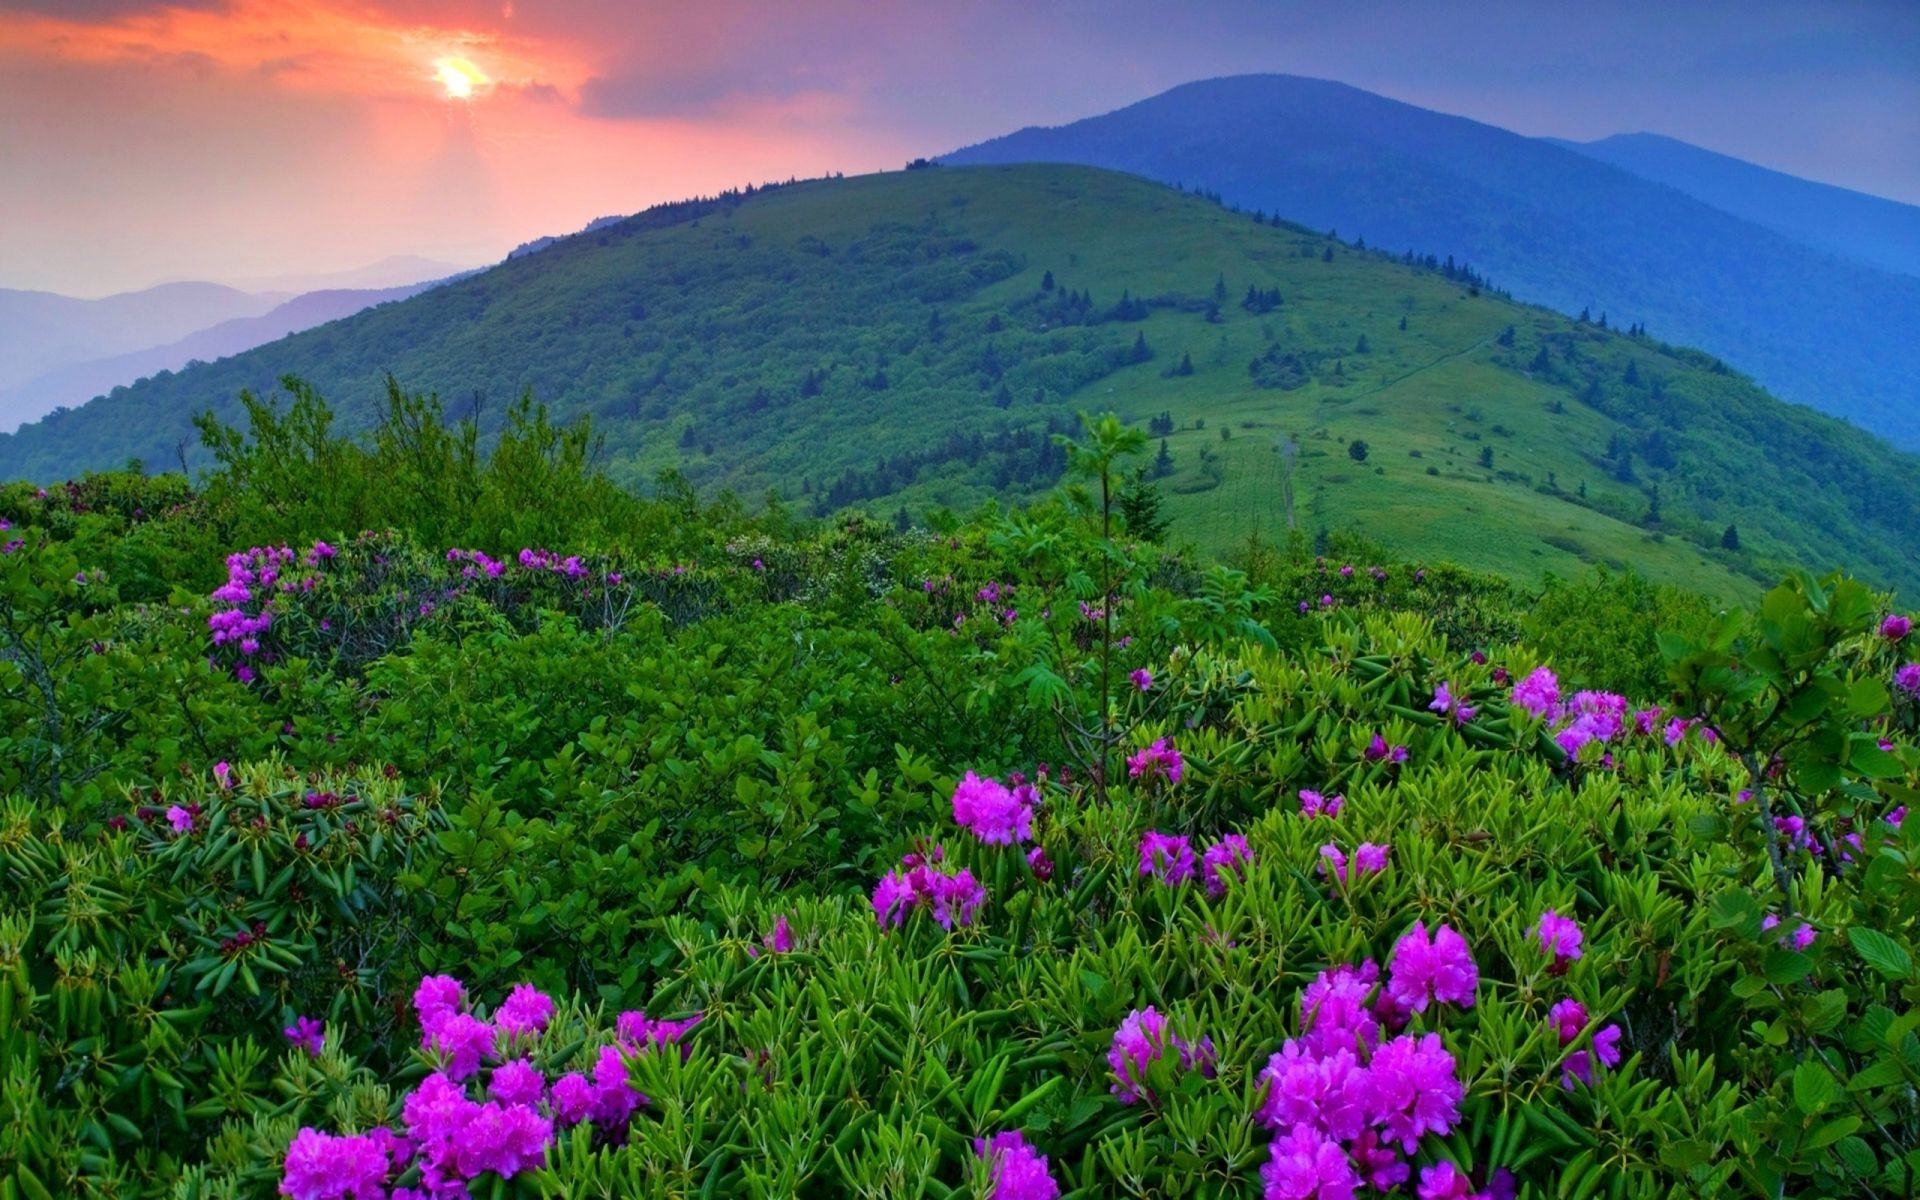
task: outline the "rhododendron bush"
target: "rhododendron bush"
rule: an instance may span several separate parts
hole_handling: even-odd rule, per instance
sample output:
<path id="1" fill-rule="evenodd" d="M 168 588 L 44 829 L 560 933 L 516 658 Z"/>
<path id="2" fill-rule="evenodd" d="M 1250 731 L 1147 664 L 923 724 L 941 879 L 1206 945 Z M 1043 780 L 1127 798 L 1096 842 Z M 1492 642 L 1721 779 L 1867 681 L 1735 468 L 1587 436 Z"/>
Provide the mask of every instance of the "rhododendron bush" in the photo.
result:
<path id="1" fill-rule="evenodd" d="M 293 442 L 230 443 L 206 492 L 136 477 L 0 495 L 0 873 L 0 1196 L 354 1197 L 653 1196 L 1465 1198 L 1907 1194 L 1920 1188 L 1920 868 L 1915 824 L 1920 651 L 1907 613 L 1850 579 L 1795 576 L 1745 610 L 1652 631 L 1603 673 L 1598 643 L 1556 662 L 1511 588 L 1341 545 L 1254 552 L 1231 569 L 1133 542 L 1111 497 L 1141 437 L 1111 420 L 1090 424 L 1058 502 L 899 534 L 856 520 L 816 530 L 667 492 L 576 544 L 526 479 L 485 519 L 378 497 L 300 493 L 261 456 Z M 553 506 L 608 492 L 569 477 L 552 484 Z"/>

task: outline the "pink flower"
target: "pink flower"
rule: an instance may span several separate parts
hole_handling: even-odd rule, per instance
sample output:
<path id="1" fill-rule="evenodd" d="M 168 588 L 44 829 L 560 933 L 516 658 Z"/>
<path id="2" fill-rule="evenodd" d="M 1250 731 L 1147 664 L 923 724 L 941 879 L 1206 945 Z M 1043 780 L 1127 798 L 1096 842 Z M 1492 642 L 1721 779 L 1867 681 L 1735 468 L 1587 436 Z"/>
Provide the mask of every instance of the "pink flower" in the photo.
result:
<path id="1" fill-rule="evenodd" d="M 1050 879 L 1054 868 L 1052 862 L 1046 855 L 1042 847 L 1036 845 L 1028 851 L 1026 858 L 1029 867 L 1038 881 L 1045 882 Z"/>
<path id="2" fill-rule="evenodd" d="M 903 925 L 907 914 L 916 902 L 915 891 L 904 872 L 895 870 L 882 877 L 876 886 L 871 903 L 877 920 L 883 928 L 889 925 L 896 927 Z"/>
<path id="3" fill-rule="evenodd" d="M 1897 642 L 1903 639 L 1912 631 L 1912 620 L 1903 614 L 1889 614 L 1880 625 L 1880 635 L 1891 642 Z"/>
<path id="4" fill-rule="evenodd" d="M 494 1068 L 489 1079 L 488 1094 L 502 1104 L 536 1107 L 547 1089 L 543 1074 L 527 1060 L 517 1058 L 508 1061 Z"/>
<path id="5" fill-rule="evenodd" d="M 283 1035 L 291 1044 L 305 1051 L 312 1057 L 319 1057 L 324 1047 L 324 1024 L 316 1019 L 298 1015 L 295 1020 L 294 1024 L 283 1029 Z"/>
<path id="6" fill-rule="evenodd" d="M 481 1107 L 452 1137 L 452 1157 L 459 1174 L 469 1180 L 489 1171 L 506 1179 L 543 1164 L 553 1130 L 551 1122 L 530 1107 L 489 1103 Z"/>
<path id="7" fill-rule="evenodd" d="M 1130 673 L 1130 678 L 1139 691 L 1146 692 L 1150 690 L 1153 684 L 1153 676 L 1147 668 L 1139 668 Z"/>
<path id="8" fill-rule="evenodd" d="M 956 787 L 952 800 L 954 819 L 960 825 L 971 830 L 980 841 L 986 844 L 1006 845 L 1030 840 L 1035 792 L 1029 784 L 1010 790 L 992 778 L 983 779 L 970 770 Z"/>
<path id="9" fill-rule="evenodd" d="M 1414 1154 L 1422 1136 L 1448 1134 L 1459 1119 L 1459 1104 L 1465 1091 L 1455 1072 L 1455 1063 L 1437 1034 L 1404 1035 L 1382 1044 L 1369 1064 L 1368 1079 L 1372 1089 L 1371 1106 L 1387 1140 L 1397 1141 L 1404 1152 Z"/>
<path id="10" fill-rule="evenodd" d="M 1197 1070 L 1208 1077 L 1214 1074 L 1215 1052 L 1210 1038 L 1202 1038 L 1197 1044 L 1172 1035 L 1165 1017 L 1150 1006 L 1144 1010 L 1132 1010 L 1115 1032 L 1109 1050 L 1108 1061 L 1116 1082 L 1110 1088 L 1125 1105 L 1144 1097 L 1153 1104 L 1153 1097 L 1146 1087 L 1148 1069 L 1171 1049 L 1176 1052 L 1178 1065 L 1183 1070 Z"/>
<path id="11" fill-rule="evenodd" d="M 1228 877 L 1242 882 L 1245 877 L 1245 867 L 1251 860 L 1251 852 L 1245 837 L 1238 834 L 1228 834 L 1208 848 L 1202 856 L 1202 877 L 1209 895 L 1216 898 L 1226 894 Z"/>
<path id="12" fill-rule="evenodd" d="M 1554 909 L 1547 909 L 1539 919 L 1534 931 L 1543 951 L 1552 956 L 1553 961 L 1550 969 L 1557 974 L 1564 974 L 1571 962 L 1582 957 L 1583 932 L 1573 919 L 1561 916 Z"/>
<path id="13" fill-rule="evenodd" d="M 1343 796 L 1337 794 L 1330 797 L 1323 796 L 1320 792 L 1302 788 L 1298 793 L 1302 816 L 1310 818 L 1322 816 L 1337 817 L 1345 803 Z"/>
<path id="14" fill-rule="evenodd" d="M 297 1133 L 286 1153 L 278 1194 L 296 1200 L 382 1200 L 386 1196 L 385 1181 L 393 1167 L 384 1139 L 368 1136 L 333 1136 L 305 1126 Z"/>
<path id="15" fill-rule="evenodd" d="M 608 1045 L 600 1048 L 592 1073 L 593 1087 L 589 1110 L 590 1119 L 604 1130 L 615 1130 L 624 1128 L 637 1108 L 647 1100 L 629 1083 L 627 1067 L 620 1046 Z"/>
<path id="16" fill-rule="evenodd" d="M 1469 1177 L 1452 1162 L 1446 1161 L 1430 1167 L 1422 1168 L 1416 1195 L 1418 1200 L 1483 1200 L 1484 1194 L 1474 1191 Z"/>
<path id="17" fill-rule="evenodd" d="M 1404 763 L 1408 756 L 1408 750 L 1405 746 L 1389 744 L 1381 734 L 1375 733 L 1363 753 L 1364 758 L 1370 762 L 1387 761 L 1392 764 Z"/>
<path id="18" fill-rule="evenodd" d="M 1183 760 L 1179 752 L 1164 738 L 1162 738 L 1128 758 L 1129 777 L 1133 779 L 1145 778 L 1150 781 L 1163 774 L 1171 784 L 1179 784 L 1183 773 Z"/>
<path id="19" fill-rule="evenodd" d="M 437 975 L 422 978 L 413 997 L 414 1007 L 424 1029 L 431 1028 L 443 1018 L 454 1013 L 464 1006 L 465 994 L 463 985 L 451 976 Z"/>
<path id="20" fill-rule="evenodd" d="M 1271 1144 L 1269 1161 L 1260 1169 L 1263 1186 L 1262 1200 L 1352 1200 L 1361 1184 L 1360 1176 L 1338 1144 L 1308 1126 L 1296 1126 Z"/>
<path id="21" fill-rule="evenodd" d="M 1920 698 L 1920 660 L 1903 665 L 1897 669 L 1894 676 L 1895 686 L 1912 697 Z"/>
<path id="22" fill-rule="evenodd" d="M 1142 838 L 1139 845 L 1139 874 L 1154 875 L 1161 883 L 1171 886 L 1183 883 L 1192 877 L 1195 871 L 1195 860 L 1188 837 L 1149 831 Z"/>
<path id="23" fill-rule="evenodd" d="M 407 1097 L 403 1105 L 403 1122 L 412 1138 L 419 1143 L 432 1143 L 446 1140 L 468 1121 L 479 1106 L 467 1098 L 459 1085 L 441 1073 L 434 1073 L 427 1076 Z"/>
<path id="24" fill-rule="evenodd" d="M 523 983 L 515 986 L 506 1000 L 495 1014 L 495 1024 L 511 1038 L 523 1033 L 538 1034 L 545 1029 L 555 1010 L 555 1001 L 529 984 Z"/>
<path id="25" fill-rule="evenodd" d="M 1593 1077 L 1593 1060 L 1597 1058 L 1601 1065 L 1610 1068 L 1616 1067 L 1622 1059 L 1618 1044 L 1622 1035 L 1621 1027 L 1614 1023 L 1603 1028 L 1593 1035 L 1591 1053 L 1584 1049 L 1570 1054 L 1564 1065 L 1562 1086 L 1567 1090 L 1573 1090 L 1576 1081 L 1590 1087 Z"/>
<path id="26" fill-rule="evenodd" d="M 1538 718 L 1551 719 L 1559 706 L 1560 693 L 1557 677 L 1549 668 L 1542 666 L 1534 670 L 1523 680 L 1513 687 L 1511 695 L 1513 704 Z"/>
<path id="27" fill-rule="evenodd" d="M 1368 1073 L 1351 1051 L 1343 1048 L 1322 1056 L 1301 1042 L 1289 1038 L 1261 1072 L 1262 1100 L 1255 1118 L 1278 1133 L 1304 1125 L 1338 1141 L 1352 1140 L 1370 1123 Z"/>
<path id="28" fill-rule="evenodd" d="M 594 1097 L 592 1085 L 583 1074 L 572 1072 L 555 1081 L 550 1091 L 549 1100 L 550 1108 L 556 1120 L 567 1125 L 577 1124 L 587 1119 L 591 1112 Z"/>
<path id="29" fill-rule="evenodd" d="M 1451 684 L 1447 682 L 1442 682 L 1436 686 L 1433 699 L 1428 707 L 1430 711 L 1446 714 L 1458 725 L 1463 725 L 1472 720 L 1477 713 L 1477 708 L 1466 704 L 1461 698 L 1455 696 Z"/>
<path id="30" fill-rule="evenodd" d="M 1413 928 L 1396 943 L 1388 967 L 1387 995 L 1400 1007 L 1415 1013 L 1424 1012 L 1430 1002 L 1437 1001 L 1471 1008 L 1474 1004 L 1478 978 L 1477 969 L 1464 938 L 1444 923 L 1439 925 L 1430 940 L 1423 922 L 1416 922 Z"/>
<path id="31" fill-rule="evenodd" d="M 496 1031 L 493 1026 L 466 1013 L 456 1013 L 445 1016 L 423 1034 L 422 1048 L 446 1057 L 445 1073 L 456 1083 L 465 1080 L 477 1072 L 483 1059 L 491 1054 L 494 1048 Z"/>
<path id="32" fill-rule="evenodd" d="M 168 807 L 164 813 L 175 835 L 182 835 L 191 832 L 194 827 L 194 817 L 192 812 L 186 808 L 176 804 Z"/>
<path id="33" fill-rule="evenodd" d="M 1034 1150 L 1017 1130 L 998 1134 L 990 1140 L 975 1139 L 975 1156 L 989 1160 L 993 1175 L 994 1187 L 989 1200 L 1054 1200 L 1059 1194 L 1059 1187 L 1049 1174 L 1047 1158 Z"/>
<path id="34" fill-rule="evenodd" d="M 1321 972 L 1303 991 L 1300 1002 L 1302 1040 L 1315 1054 L 1326 1055 L 1345 1050 L 1358 1054 L 1370 1052 L 1380 1039 L 1378 1022 L 1367 1002 L 1379 978 L 1379 967 L 1370 959 L 1357 968 L 1346 964 Z"/>
<path id="35" fill-rule="evenodd" d="M 224 790 L 232 788 L 231 765 L 223 760 L 215 764 L 213 771 L 216 780 L 217 786 Z"/>
<path id="36" fill-rule="evenodd" d="M 1550 1020 L 1556 1030 L 1561 1046 L 1568 1045 L 1578 1037 L 1587 1024 L 1588 1016 L 1585 1006 L 1573 998 L 1565 998 L 1555 1003 L 1550 1010 Z"/>

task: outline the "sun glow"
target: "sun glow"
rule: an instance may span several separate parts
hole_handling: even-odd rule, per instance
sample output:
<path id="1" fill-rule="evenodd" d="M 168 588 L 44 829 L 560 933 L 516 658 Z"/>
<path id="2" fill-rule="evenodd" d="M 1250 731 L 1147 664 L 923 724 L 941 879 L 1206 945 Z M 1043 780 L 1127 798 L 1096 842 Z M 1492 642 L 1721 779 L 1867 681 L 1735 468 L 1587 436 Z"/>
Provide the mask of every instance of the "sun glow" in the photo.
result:
<path id="1" fill-rule="evenodd" d="M 471 99 L 477 90 L 483 88 L 491 82 L 488 76 L 477 66 L 465 58 L 457 57 L 445 57 L 435 61 L 435 79 L 443 86 L 448 99 L 463 100 Z"/>

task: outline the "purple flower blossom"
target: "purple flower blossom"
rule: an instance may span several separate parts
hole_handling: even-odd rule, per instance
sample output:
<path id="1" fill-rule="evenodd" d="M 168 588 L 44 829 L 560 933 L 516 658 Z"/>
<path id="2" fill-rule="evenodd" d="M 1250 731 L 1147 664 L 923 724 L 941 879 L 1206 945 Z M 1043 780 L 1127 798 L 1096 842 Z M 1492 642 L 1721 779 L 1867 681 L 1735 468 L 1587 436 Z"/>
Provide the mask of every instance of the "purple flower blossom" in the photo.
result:
<path id="1" fill-rule="evenodd" d="M 1430 939 L 1423 921 L 1418 923 L 1397 942 L 1389 960 L 1386 993 L 1399 1007 L 1415 1013 L 1424 1012 L 1430 1002 L 1454 1003 L 1462 1007 L 1473 1007 L 1478 979 L 1477 969 L 1465 940 L 1448 925 L 1440 924 Z"/>
<path id="2" fill-rule="evenodd" d="M 1920 698 L 1920 661 L 1905 664 L 1897 669 L 1894 675 L 1895 686 L 1912 697 Z"/>
<path id="3" fill-rule="evenodd" d="M 1593 1079 L 1593 1061 L 1597 1058 L 1600 1064 L 1608 1068 L 1616 1067 L 1622 1059 L 1618 1044 L 1623 1032 L 1618 1024 L 1611 1024 L 1594 1033 L 1591 1051 L 1583 1049 L 1569 1055 L 1564 1065 L 1562 1087 L 1571 1092 L 1576 1082 L 1590 1087 Z"/>
<path id="4" fill-rule="evenodd" d="M 1477 713 L 1477 708 L 1467 704 L 1460 698 L 1455 696 L 1452 685 L 1448 682 L 1442 682 L 1436 685 L 1433 699 L 1428 706 L 1429 710 L 1447 715 L 1458 725 L 1463 725 L 1472 720 Z"/>
<path id="5" fill-rule="evenodd" d="M 1363 757 L 1370 762 L 1386 761 L 1397 765 L 1405 762 L 1408 756 L 1408 748 L 1401 745 L 1391 745 L 1380 733 L 1375 733 L 1363 753 Z"/>
<path id="6" fill-rule="evenodd" d="M 519 1105 L 531 1108 L 537 1107 L 546 1090 L 546 1081 L 541 1072 L 526 1059 L 516 1058 L 496 1066 L 491 1073 L 488 1086 L 488 1095 L 505 1105 Z"/>
<path id="7" fill-rule="evenodd" d="M 1573 998 L 1565 998 L 1555 1003 L 1550 1010 L 1549 1018 L 1557 1033 L 1561 1045 L 1565 1046 L 1575 1040 L 1584 1029 L 1588 1020 L 1588 1014 L 1583 1004 Z"/>
<path id="8" fill-rule="evenodd" d="M 1036 845 L 1028 851 L 1026 858 L 1027 864 L 1037 880 L 1044 882 L 1049 881 L 1054 869 L 1052 862 L 1046 855 L 1042 847 Z"/>
<path id="9" fill-rule="evenodd" d="M 592 1072 L 593 1086 L 588 1115 L 594 1124 L 606 1130 L 624 1129 L 634 1112 L 647 1099 L 629 1083 L 629 1073 L 621 1048 L 615 1044 L 600 1047 Z"/>
<path id="10" fill-rule="evenodd" d="M 1139 842 L 1139 874 L 1154 875 L 1161 883 L 1171 886 L 1186 882 L 1195 874 L 1195 858 L 1188 838 L 1178 835 L 1164 834 L 1157 831 L 1147 831 Z"/>
<path id="11" fill-rule="evenodd" d="M 588 1119 L 593 1105 L 593 1086 L 582 1073 L 570 1072 L 555 1081 L 549 1093 L 550 1108 L 556 1120 L 563 1124 L 572 1125 Z"/>
<path id="12" fill-rule="evenodd" d="M 975 1139 L 975 1156 L 988 1160 L 993 1177 L 993 1189 L 989 1200 L 1056 1200 L 1060 1189 L 1048 1172 L 1048 1160 L 1027 1143 L 1017 1130 L 999 1133 L 990 1140 Z"/>
<path id="13" fill-rule="evenodd" d="M 514 987 L 506 1000 L 495 1013 L 495 1024 L 511 1038 L 521 1034 L 537 1034 L 544 1031 L 555 1010 L 555 1002 L 530 984 L 522 983 Z"/>
<path id="14" fill-rule="evenodd" d="M 232 785 L 232 768 L 228 762 L 221 761 L 214 764 L 213 771 L 218 787 L 224 790 L 231 789 Z"/>
<path id="15" fill-rule="evenodd" d="M 1327 797 L 1316 791 L 1301 789 L 1298 793 L 1302 816 L 1310 818 L 1322 816 L 1337 817 L 1345 803 L 1343 796 L 1338 794 Z"/>
<path id="16" fill-rule="evenodd" d="M 393 1168 L 385 1140 L 368 1135 L 335 1136 L 304 1126 L 289 1145 L 284 1162 L 279 1194 L 295 1200 L 372 1200 L 386 1196 L 385 1181 Z"/>
<path id="17" fill-rule="evenodd" d="M 1138 690 L 1144 693 L 1150 690 L 1153 684 L 1153 675 L 1147 668 L 1139 668 L 1130 673 L 1130 678 Z"/>
<path id="18" fill-rule="evenodd" d="M 1467 1174 L 1450 1161 L 1444 1161 L 1433 1166 L 1422 1168 L 1416 1194 L 1416 1200 L 1482 1200 L 1484 1194 L 1475 1191 Z"/>
<path id="19" fill-rule="evenodd" d="M 1555 673 L 1543 666 L 1534 670 L 1523 680 L 1513 687 L 1511 695 L 1513 704 L 1538 718 L 1551 719 L 1558 711 L 1560 698 L 1559 683 Z"/>
<path id="20" fill-rule="evenodd" d="M 481 1106 L 451 1139 L 451 1159 L 459 1175 L 469 1180 L 489 1170 L 505 1179 L 542 1165 L 553 1131 L 551 1122 L 531 1107 L 490 1103 Z"/>
<path id="21" fill-rule="evenodd" d="M 1908 636 L 1912 628 L 1912 620 L 1905 615 L 1896 613 L 1886 616 L 1879 627 L 1881 636 L 1891 642 L 1898 642 Z"/>
<path id="22" fill-rule="evenodd" d="M 165 811 L 165 815 L 175 835 L 183 835 L 191 832 L 194 827 L 194 815 L 189 809 L 176 804 L 168 807 Z"/>
<path id="23" fill-rule="evenodd" d="M 1181 754 L 1165 738 L 1161 738 L 1128 758 L 1129 777 L 1133 779 L 1146 779 L 1150 781 L 1164 774 L 1170 783 L 1179 784 L 1183 773 L 1183 760 Z"/>
<path id="24" fill-rule="evenodd" d="M 413 997 L 413 1004 L 423 1029 L 430 1029 L 446 1017 L 460 1010 L 465 1004 L 465 991 L 463 985 L 451 976 L 437 975 L 422 978 Z"/>
<path id="25" fill-rule="evenodd" d="M 1303 992 L 1300 1000 L 1302 1040 L 1316 1054 L 1325 1055 L 1344 1050 L 1355 1052 L 1370 1051 L 1379 1040 L 1379 1024 L 1367 1002 L 1379 979 L 1379 967 L 1368 959 L 1358 968 L 1345 964 L 1319 973 Z"/>
<path id="26" fill-rule="evenodd" d="M 970 924 L 987 898 L 985 890 L 968 869 L 946 874 L 913 854 L 905 860 L 906 869 L 896 869 L 879 881 L 871 900 L 876 919 L 883 928 L 903 926 L 909 911 L 925 907 L 945 930 Z M 936 863 L 942 856 L 937 847 L 930 857 Z"/>
<path id="27" fill-rule="evenodd" d="M 1245 837 L 1238 834 L 1228 834 L 1207 848 L 1202 857 L 1202 876 L 1208 895 L 1217 898 L 1224 895 L 1228 888 L 1227 880 L 1230 876 L 1237 882 L 1245 879 L 1245 865 L 1251 861 L 1251 852 Z"/>
<path id="28" fill-rule="evenodd" d="M 1261 1167 L 1262 1200 L 1352 1200 L 1362 1181 L 1349 1158 L 1336 1143 L 1309 1127 L 1297 1126 L 1271 1144 L 1269 1161 Z"/>
<path id="29" fill-rule="evenodd" d="M 324 1025 L 320 1020 L 303 1016 L 297 1016 L 293 1025 L 283 1028 L 283 1035 L 291 1044 L 303 1050 L 313 1057 L 319 1057 L 324 1047 Z"/>
<path id="30" fill-rule="evenodd" d="M 496 1032 L 493 1026 L 466 1013 L 453 1013 L 443 1017 L 423 1033 L 422 1049 L 444 1056 L 446 1060 L 444 1071 L 456 1084 L 477 1073 L 483 1059 L 493 1052 Z"/>
<path id="31" fill-rule="evenodd" d="M 1255 1118 L 1278 1133 L 1303 1125 L 1339 1141 L 1352 1140 L 1370 1123 L 1370 1091 L 1368 1073 L 1352 1051 L 1342 1048 L 1322 1056 L 1300 1041 L 1288 1039 L 1279 1053 L 1272 1055 L 1260 1078 L 1263 1085 L 1262 1101 Z"/>
<path id="32" fill-rule="evenodd" d="M 1534 931 L 1543 951 L 1552 957 L 1552 970 L 1557 974 L 1565 973 L 1571 962 L 1582 957 L 1583 931 L 1572 918 L 1560 916 L 1554 909 L 1548 909 L 1541 915 Z"/>
<path id="33" fill-rule="evenodd" d="M 1028 784 L 1011 790 L 991 778 L 981 778 L 970 770 L 956 787 L 952 799 L 955 822 L 972 831 L 978 840 L 986 844 L 1007 845 L 1030 840 L 1035 790 Z"/>
<path id="34" fill-rule="evenodd" d="M 1438 1034 L 1404 1035 L 1381 1044 L 1370 1063 L 1368 1077 L 1372 1089 L 1371 1104 L 1386 1140 L 1398 1142 L 1403 1152 L 1414 1154 L 1420 1138 L 1429 1134 L 1445 1136 L 1459 1119 L 1458 1105 L 1464 1094 L 1452 1056 L 1446 1051 Z"/>
<path id="35" fill-rule="evenodd" d="M 1179 1066 L 1184 1070 L 1198 1070 L 1209 1077 L 1213 1074 L 1214 1050 L 1210 1039 L 1204 1037 L 1196 1044 L 1174 1036 L 1168 1029 L 1166 1018 L 1150 1006 L 1142 1010 L 1132 1010 L 1116 1031 L 1109 1050 L 1108 1061 L 1116 1082 L 1110 1088 L 1124 1104 L 1131 1104 L 1144 1096 L 1150 1104 L 1154 1101 L 1144 1082 L 1152 1064 L 1172 1049 L 1176 1053 Z"/>

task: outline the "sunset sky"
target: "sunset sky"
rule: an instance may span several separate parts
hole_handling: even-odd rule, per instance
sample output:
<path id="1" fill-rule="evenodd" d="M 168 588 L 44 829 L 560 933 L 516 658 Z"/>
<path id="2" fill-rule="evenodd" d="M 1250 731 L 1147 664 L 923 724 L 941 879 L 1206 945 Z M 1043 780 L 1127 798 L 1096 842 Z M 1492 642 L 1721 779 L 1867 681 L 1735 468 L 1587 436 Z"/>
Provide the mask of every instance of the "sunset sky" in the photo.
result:
<path id="1" fill-rule="evenodd" d="M 754 180 L 882 169 L 1031 124 L 1055 124 L 1104 111 L 1193 78 L 1281 70 L 1333 79 L 1528 133 L 1587 138 L 1644 128 L 1809 177 L 1920 204 L 1920 3 L 1560 3 L 1556 0 L 1479 3 L 1028 2 L 473 0 L 0 0 L 0 284 L 92 296 L 178 278 L 227 280 L 348 269 L 397 253 L 478 264 L 533 236 L 572 231 L 590 218 Z"/>

